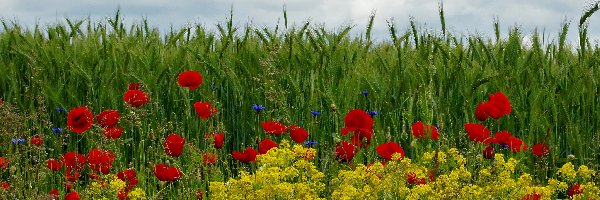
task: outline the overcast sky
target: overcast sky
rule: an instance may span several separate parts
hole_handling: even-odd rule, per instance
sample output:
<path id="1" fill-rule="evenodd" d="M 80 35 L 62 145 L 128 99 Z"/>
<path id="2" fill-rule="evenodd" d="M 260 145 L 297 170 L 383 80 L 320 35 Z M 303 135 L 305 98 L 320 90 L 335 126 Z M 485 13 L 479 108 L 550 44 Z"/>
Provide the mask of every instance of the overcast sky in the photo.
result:
<path id="1" fill-rule="evenodd" d="M 113 15 L 119 6 L 127 24 L 138 22 L 145 16 L 151 25 L 158 27 L 163 33 L 172 27 L 177 28 L 188 25 L 201 24 L 214 31 L 216 23 L 223 23 L 229 15 L 229 11 L 233 8 L 234 24 L 240 27 L 250 23 L 256 27 L 273 26 L 278 23 L 283 24 L 283 7 L 286 5 L 289 23 L 298 26 L 309 20 L 312 24 L 324 24 L 329 30 L 348 25 L 355 25 L 352 33 L 356 35 L 364 32 L 370 13 L 376 12 L 373 34 L 380 41 L 388 38 L 386 21 L 392 20 L 402 32 L 409 28 L 409 17 L 413 16 L 420 27 L 435 31 L 441 31 L 438 12 L 439 1 L 413 0 L 243 0 L 131 0 L 124 1 L 109 0 L 0 0 L 0 18 L 5 21 L 16 21 L 22 25 L 31 26 L 38 23 L 43 26 L 64 21 L 65 16 L 71 19 L 85 19 L 89 17 L 97 22 Z M 578 37 L 576 31 L 579 19 L 584 8 L 589 5 L 591 1 L 579 0 L 445 0 L 444 5 L 447 27 L 452 33 L 465 35 L 476 34 L 493 37 L 493 22 L 495 18 L 499 19 L 501 31 L 505 36 L 509 27 L 519 26 L 527 37 L 537 27 L 540 32 L 545 32 L 550 39 L 556 39 L 562 21 L 570 22 L 569 40 L 576 41 Z M 589 34 L 593 41 L 600 40 L 600 12 L 590 18 Z"/>

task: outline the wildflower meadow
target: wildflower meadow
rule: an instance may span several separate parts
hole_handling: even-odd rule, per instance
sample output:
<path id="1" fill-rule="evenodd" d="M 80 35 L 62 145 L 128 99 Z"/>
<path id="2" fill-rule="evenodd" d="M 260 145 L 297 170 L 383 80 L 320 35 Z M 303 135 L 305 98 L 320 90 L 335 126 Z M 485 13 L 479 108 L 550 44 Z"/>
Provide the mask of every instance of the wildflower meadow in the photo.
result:
<path id="1" fill-rule="evenodd" d="M 500 21 L 489 22 L 496 34 L 491 37 L 455 34 L 446 30 L 443 8 L 439 10 L 441 30 L 431 30 L 410 18 L 410 27 L 398 27 L 392 19 L 388 21 L 389 38 L 373 40 L 370 32 L 376 15 L 370 16 L 368 27 L 327 27 L 309 22 L 294 26 L 289 25 L 285 11 L 281 23 L 273 27 L 236 26 L 231 17 L 214 27 L 195 25 L 161 33 L 146 20 L 127 26 L 119 12 L 103 21 L 65 19 L 64 23 L 26 28 L 16 22 L 2 21 L 3 29 L 0 33 L 0 199 L 391 199 L 600 199 L 600 49 L 597 42 L 587 37 L 589 18 L 599 7 L 588 9 L 578 22 L 562 21 L 562 28 L 553 32 L 524 32 L 516 26 L 506 30 L 499 30 Z M 579 41 L 566 41 L 568 29 L 578 29 Z M 358 28 L 359 35 L 350 34 Z"/>

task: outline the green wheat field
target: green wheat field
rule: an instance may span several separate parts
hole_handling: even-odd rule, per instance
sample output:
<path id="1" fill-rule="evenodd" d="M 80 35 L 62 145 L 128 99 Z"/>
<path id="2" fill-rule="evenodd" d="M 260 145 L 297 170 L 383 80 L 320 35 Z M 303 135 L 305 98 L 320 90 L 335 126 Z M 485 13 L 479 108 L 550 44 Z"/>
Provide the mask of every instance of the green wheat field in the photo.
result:
<path id="1" fill-rule="evenodd" d="M 370 33 L 376 16 L 372 16 L 367 27 L 323 27 L 307 22 L 299 26 L 289 26 L 285 11 L 282 24 L 272 28 L 246 26 L 236 27 L 231 18 L 215 27 L 192 26 L 161 33 L 147 20 L 127 27 L 119 13 L 101 21 L 66 19 L 66 23 L 24 28 L 17 22 L 3 21 L 0 36 L 0 137 L 0 199 L 79 199 L 67 194 L 75 192 L 83 199 L 313 199 L 317 198 L 332 199 L 462 199 L 478 193 L 474 198 L 523 199 L 585 198 L 598 199 L 600 160 L 600 50 L 598 42 L 587 37 L 588 19 L 597 9 L 597 4 L 582 15 L 580 22 L 563 22 L 560 31 L 545 33 L 539 32 L 525 33 L 516 27 L 500 31 L 498 21 L 490 21 L 496 35 L 489 37 L 447 32 L 443 11 L 439 9 L 441 30 L 433 31 L 421 27 L 416 18 L 405 31 L 392 22 L 388 23 L 389 37 L 374 41 Z M 341 160 L 337 148 L 352 135 L 342 135 L 341 130 L 349 125 L 343 119 L 355 108 L 371 113 L 373 122 L 370 145 L 358 148 L 353 160 Z M 86 163 L 75 180 L 69 180 L 64 167 L 54 172 L 47 165 L 49 159 L 62 160 L 67 151 L 87 155 L 93 149 L 106 149 L 115 155 L 108 174 L 98 173 Z M 501 145 L 472 142 L 464 126 L 469 123 L 478 123 L 486 126 L 493 134 L 506 130 L 529 146 L 522 151 L 514 152 Z M 475 113 L 478 104 L 500 91 L 510 100 L 512 112 L 498 119 L 477 120 Z M 287 134 L 273 135 L 265 133 L 260 123 L 271 120 L 302 127 L 309 133 L 308 138 L 297 147 Z M 86 106 L 94 116 L 94 125 L 82 134 L 73 133 L 67 125 L 69 110 Z M 104 110 L 117 110 L 123 134 L 117 139 L 107 139 L 95 117 Z M 257 149 L 264 138 L 269 138 L 281 146 L 276 150 L 259 156 L 258 161 L 246 163 L 235 160 L 231 153 L 251 147 Z M 390 140 L 402 146 L 404 159 L 388 159 L 385 166 L 377 164 L 383 160 L 376 148 Z M 149 100 L 145 105 L 133 107 L 125 102 L 123 96 L 132 82 L 138 84 Z M 178 157 L 166 155 L 163 142 L 171 132 L 185 138 L 183 153 Z M 439 133 L 439 140 L 417 139 L 411 132 L 413 123 L 420 121 L 433 126 Z M 191 69 L 202 74 L 202 84 L 194 90 L 178 85 L 178 75 Z M 175 167 L 183 174 L 175 181 L 159 181 L 155 168 L 160 162 Z M 218 112 L 203 120 L 194 112 L 194 102 L 211 102 Z M 298 172 L 278 181 L 266 181 L 274 178 L 260 173 L 273 168 L 290 170 L 290 166 Z M 133 185 L 114 177 L 126 168 L 135 170 L 138 183 Z M 314 157 L 304 159 L 273 156 L 310 148 Z M 217 150 L 205 133 L 222 132 L 225 136 L 223 147 Z M 516 165 L 511 169 L 497 158 L 486 159 L 483 150 L 491 145 L 497 155 Z M 546 144 L 550 151 L 540 158 L 530 152 L 533 144 Z M 305 176 L 296 163 L 300 162 L 314 167 L 315 174 Z M 424 178 L 425 184 L 407 182 L 409 172 Z M 579 41 L 567 41 L 567 31 L 577 28 Z M 205 153 L 213 153 L 218 157 L 214 163 L 207 163 L 204 158 Z M 450 180 L 457 166 L 464 170 L 459 180 Z M 366 166 L 373 163 L 381 173 L 374 177 Z M 574 184 L 581 185 L 581 194 L 573 196 Z M 349 180 L 349 173 L 359 174 L 365 178 Z M 510 180 L 512 188 L 494 189 Z M 42 138 L 42 145 L 33 144 L 30 138 Z M 446 177 L 456 186 L 442 186 Z M 508 169 L 509 176 L 496 168 Z M 492 178 L 483 178 L 486 169 Z M 351 36 L 351 30 L 363 33 Z M 258 105 L 264 106 L 264 110 L 255 110 Z M 525 35 L 532 39 L 525 43 Z M 522 182 L 529 177 L 528 185 Z M 49 193 L 54 189 L 58 196 Z"/>

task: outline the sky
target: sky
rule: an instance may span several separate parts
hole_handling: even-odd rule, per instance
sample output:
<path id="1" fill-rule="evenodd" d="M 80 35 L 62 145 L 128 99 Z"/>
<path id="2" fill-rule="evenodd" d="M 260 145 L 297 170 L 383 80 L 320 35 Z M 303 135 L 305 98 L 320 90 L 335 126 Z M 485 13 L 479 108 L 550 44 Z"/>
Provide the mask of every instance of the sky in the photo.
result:
<path id="1" fill-rule="evenodd" d="M 409 30 L 411 16 L 420 28 L 436 32 L 441 31 L 438 9 L 441 0 L 432 1 L 422 0 L 129 0 L 125 1 L 111 0 L 47 0 L 43 1 L 33 0 L 0 0 L 0 19 L 6 22 L 16 22 L 23 26 L 31 27 L 36 24 L 44 26 L 65 22 L 64 18 L 83 20 L 90 19 L 94 22 L 100 22 L 114 15 L 118 7 L 126 24 L 138 23 L 145 17 L 151 26 L 157 27 L 163 34 L 171 29 L 200 24 L 211 30 L 216 30 L 216 24 L 226 22 L 232 9 L 234 25 L 244 28 L 248 23 L 257 28 L 268 27 L 272 29 L 276 24 L 283 25 L 283 7 L 287 10 L 289 25 L 301 26 L 308 21 L 315 25 L 323 25 L 329 30 L 340 30 L 343 26 L 353 25 L 352 35 L 359 36 L 365 32 L 369 17 L 374 11 L 375 19 L 372 34 L 376 40 L 383 41 L 389 38 L 387 24 L 392 21 L 401 32 Z M 544 33 L 549 40 L 557 40 L 559 30 L 563 22 L 571 23 L 568 38 L 574 44 L 578 42 L 577 28 L 582 11 L 594 1 L 576 0 L 447 0 L 443 2 L 447 29 L 455 35 L 476 35 L 493 38 L 493 21 L 498 18 L 502 35 L 506 36 L 510 27 L 520 27 L 527 41 L 536 28 L 540 33 Z M 600 12 L 589 18 L 589 36 L 595 45 L 600 39 Z"/>

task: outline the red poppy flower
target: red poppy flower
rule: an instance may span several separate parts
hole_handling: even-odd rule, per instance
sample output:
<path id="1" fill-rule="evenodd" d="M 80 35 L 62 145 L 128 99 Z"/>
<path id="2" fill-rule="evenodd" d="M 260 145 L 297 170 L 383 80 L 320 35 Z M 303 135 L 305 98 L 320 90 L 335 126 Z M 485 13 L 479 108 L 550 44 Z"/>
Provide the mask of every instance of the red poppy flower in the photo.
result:
<path id="1" fill-rule="evenodd" d="M 98 149 L 92 149 L 88 154 L 88 160 L 90 164 L 90 168 L 94 171 L 100 172 L 104 174 L 108 174 L 112 165 L 113 161 L 115 160 L 115 156 L 114 153 L 108 150 Z"/>
<path id="2" fill-rule="evenodd" d="M 118 173 L 117 172 L 117 177 L 121 180 L 125 182 L 129 182 L 129 180 L 135 179 L 137 174 L 136 174 L 135 170 L 131 169 L 127 169 L 122 171 Z"/>
<path id="3" fill-rule="evenodd" d="M 412 127 L 411 125 L 411 129 L 412 135 L 416 138 L 425 138 L 425 133 L 423 123 L 420 121 L 413 123 Z"/>
<path id="4" fill-rule="evenodd" d="M 259 153 L 262 154 L 266 154 L 270 149 L 279 146 L 275 142 L 267 138 L 264 138 L 259 144 Z"/>
<path id="5" fill-rule="evenodd" d="M 0 157 L 0 169 L 4 169 L 8 168 L 9 160 L 3 157 Z"/>
<path id="6" fill-rule="evenodd" d="M 68 115 L 67 120 L 67 127 L 73 132 L 81 134 L 91 128 L 93 124 L 93 120 L 94 116 L 93 115 L 87 107 L 79 107 L 71 110 Z"/>
<path id="7" fill-rule="evenodd" d="M 371 138 L 373 134 L 373 120 L 368 113 L 360 109 L 354 109 L 348 113 L 345 117 L 344 121 L 346 126 L 341 130 L 341 135 L 346 135 L 351 132 L 354 132 L 352 139 L 353 144 L 364 147 L 369 146 Z M 367 139 L 367 143 L 365 144 L 362 143 L 363 139 Z"/>
<path id="8" fill-rule="evenodd" d="M 52 199 L 58 199 L 59 193 L 59 191 L 55 188 L 54 188 L 50 190 L 49 195 L 50 195 L 55 198 Z"/>
<path id="9" fill-rule="evenodd" d="M 488 141 L 485 142 L 490 143 L 492 143 L 490 142 L 496 143 L 500 145 L 508 145 L 512 136 L 511 134 L 512 133 L 505 130 L 496 133 L 494 138 L 492 138 Z"/>
<path id="10" fill-rule="evenodd" d="M 538 157 L 543 157 L 548 155 L 550 151 L 550 149 L 548 145 L 541 143 L 540 144 L 536 144 L 531 147 L 531 149 L 532 153 Z"/>
<path id="11" fill-rule="evenodd" d="M 191 90 L 195 90 L 198 86 L 202 84 L 202 78 L 201 74 L 195 71 L 191 70 L 189 71 L 183 72 L 179 74 L 178 79 L 178 84 L 182 87 L 186 87 L 190 89 Z"/>
<path id="12" fill-rule="evenodd" d="M 80 200 L 80 195 L 75 191 L 74 191 L 70 193 L 65 196 L 65 200 Z"/>
<path id="13" fill-rule="evenodd" d="M 498 119 L 502 117 L 503 115 L 500 109 L 499 108 L 492 105 L 493 106 L 489 106 L 487 111 L 485 112 L 490 116 L 488 117 L 492 117 L 492 118 L 497 120 Z"/>
<path id="14" fill-rule="evenodd" d="M 511 107 L 510 102 L 506 96 L 501 92 L 499 92 L 494 94 L 490 94 L 489 101 L 480 103 L 477 107 L 475 111 L 475 115 L 478 120 L 483 121 L 490 117 L 495 118 L 493 119 L 498 119 L 504 115 L 510 114 L 512 108 Z"/>
<path id="15" fill-rule="evenodd" d="M 336 146 L 336 159 L 340 161 L 341 162 L 348 162 L 352 160 L 357 152 L 358 152 L 358 149 L 352 144 L 348 142 L 344 141 L 341 144 L 341 145 Z"/>
<path id="16" fill-rule="evenodd" d="M 178 135 L 176 134 L 172 133 L 167 136 L 167 137 L 164 143 L 163 144 L 164 149 L 167 155 L 175 157 L 179 157 L 181 154 L 184 147 L 185 141 L 185 139 Z"/>
<path id="17" fill-rule="evenodd" d="M 512 152 L 519 152 L 527 149 L 527 145 L 523 143 L 523 141 L 519 138 L 512 136 L 510 136 L 509 141 L 507 145 L 511 148 Z"/>
<path id="18" fill-rule="evenodd" d="M 43 141 L 41 137 L 37 136 L 36 137 L 32 137 L 30 140 L 31 144 L 35 145 L 36 146 L 41 146 L 43 143 Z"/>
<path id="19" fill-rule="evenodd" d="M 417 179 L 418 181 L 416 174 L 413 172 L 408 172 L 406 176 L 407 176 L 407 183 L 409 184 L 413 184 L 417 183 Z"/>
<path id="20" fill-rule="evenodd" d="M 118 110 L 105 110 L 96 116 L 96 119 L 98 123 L 101 127 L 107 128 L 115 126 L 118 123 L 119 119 L 119 115 L 117 111 Z"/>
<path id="21" fill-rule="evenodd" d="M 415 183 L 418 185 L 422 185 L 426 184 L 426 179 L 425 178 L 421 178 Z"/>
<path id="22" fill-rule="evenodd" d="M 74 152 L 68 152 L 64 154 L 62 158 L 62 163 L 69 169 L 81 170 L 85 165 L 87 162 L 87 158 L 82 154 L 81 154 Z"/>
<path id="23" fill-rule="evenodd" d="M 345 128 L 341 131 L 344 136 L 350 132 L 360 129 L 365 129 L 365 131 L 373 130 L 372 129 L 373 125 L 373 121 L 372 119 L 368 114 L 368 113 L 360 109 L 354 109 L 347 114 L 344 119 L 345 124 Z"/>
<path id="24" fill-rule="evenodd" d="M 221 149 L 223 145 L 224 141 L 224 134 L 222 133 L 216 133 L 218 134 L 214 134 L 214 147 L 218 149 Z"/>
<path id="25" fill-rule="evenodd" d="M 232 156 L 233 156 L 235 160 L 237 160 L 241 162 L 256 162 L 256 157 L 258 154 L 259 153 L 255 150 L 251 148 L 246 148 L 243 152 L 239 152 L 235 151 L 232 152 Z"/>
<path id="26" fill-rule="evenodd" d="M 6 182 L 2 182 L 0 185 L 3 189 L 9 189 L 11 185 L 10 184 Z"/>
<path id="27" fill-rule="evenodd" d="M 483 154 L 484 158 L 489 159 L 493 158 L 494 156 L 494 148 L 491 146 L 486 146 L 483 151 Z"/>
<path id="28" fill-rule="evenodd" d="M 113 139 L 117 139 L 121 136 L 123 132 L 122 128 L 121 128 L 117 126 L 113 126 L 115 127 L 105 128 L 103 131 L 103 135 L 104 135 L 108 138 Z"/>
<path id="29" fill-rule="evenodd" d="M 76 169 L 72 168 L 67 168 L 65 172 L 65 177 L 68 181 L 73 182 L 77 181 L 79 179 L 80 175 L 80 171 Z"/>
<path id="30" fill-rule="evenodd" d="M 480 121 L 484 121 L 489 117 L 488 110 L 490 110 L 490 108 L 491 104 L 487 102 L 482 102 L 484 103 L 479 103 L 477 107 L 476 106 L 475 114 L 476 118 Z"/>
<path id="31" fill-rule="evenodd" d="M 61 169 L 62 168 L 62 164 L 61 161 L 53 159 L 48 159 L 47 162 L 47 167 L 53 171 L 57 171 Z"/>
<path id="32" fill-rule="evenodd" d="M 411 127 L 411 131 L 414 137 L 423 139 L 427 137 L 429 137 L 433 140 L 437 140 L 439 138 L 439 134 L 436 127 L 432 125 L 426 125 L 422 123 L 424 122 L 419 121 L 414 123 Z"/>
<path id="33" fill-rule="evenodd" d="M 118 192 L 118 195 L 117 195 L 120 200 L 124 200 L 128 199 L 128 191 L 124 190 L 122 190 Z"/>
<path id="34" fill-rule="evenodd" d="M 123 99 L 125 102 L 133 107 L 139 107 L 147 103 L 149 99 L 148 98 L 148 97 L 143 91 L 139 90 L 129 90 L 127 91 L 126 91 L 123 97 Z"/>
<path id="35" fill-rule="evenodd" d="M 538 194 L 535 192 L 528 194 L 523 197 L 522 200 L 540 200 L 542 195 L 540 194 Z"/>
<path id="36" fill-rule="evenodd" d="M 573 197 L 575 195 L 583 193 L 584 191 L 581 187 L 580 189 L 580 184 L 578 183 L 576 183 L 570 187 L 568 191 L 568 195 L 569 197 Z"/>
<path id="37" fill-rule="evenodd" d="M 263 129 L 267 134 L 274 135 L 278 135 L 287 132 L 287 127 L 283 124 L 279 122 L 270 120 L 271 121 L 262 122 L 261 125 Z"/>
<path id="38" fill-rule="evenodd" d="M 218 112 L 216 108 L 212 106 L 211 105 L 209 102 L 196 102 L 195 104 L 194 102 L 194 107 L 195 111 L 200 118 L 202 119 L 206 119 L 215 114 Z"/>
<path id="39" fill-rule="evenodd" d="M 222 133 L 208 133 L 206 134 L 205 135 L 205 139 L 208 140 L 212 139 L 213 140 L 213 144 L 216 149 L 221 149 L 223 145 L 224 141 L 224 134 Z"/>
<path id="40" fill-rule="evenodd" d="M 167 165 L 160 163 L 155 166 L 154 171 L 155 176 L 161 181 L 167 181 L 168 179 L 166 175 Z"/>
<path id="41" fill-rule="evenodd" d="M 298 126 L 294 125 L 290 125 L 290 137 L 297 143 L 304 143 L 304 142 L 308 137 L 308 132 L 304 129 Z"/>
<path id="42" fill-rule="evenodd" d="M 435 181 L 436 175 L 434 171 L 432 170 L 431 169 L 428 173 L 430 182 L 431 182 Z"/>
<path id="43" fill-rule="evenodd" d="M 400 158 L 401 160 L 404 156 L 404 151 L 400 145 L 398 143 L 389 141 L 391 142 L 383 143 L 385 144 L 380 144 L 376 149 L 377 153 L 383 158 L 387 160 L 392 160 L 392 155 L 396 153 L 398 153 L 401 155 Z"/>
<path id="44" fill-rule="evenodd" d="M 490 131 L 483 125 L 479 124 L 465 124 L 464 126 L 468 135 L 470 140 L 472 141 L 479 142 L 484 142 L 488 139 L 490 135 Z"/>
<path id="45" fill-rule="evenodd" d="M 203 163 L 207 165 L 216 163 L 218 159 L 217 154 L 211 153 L 205 153 L 202 158 L 203 162 Z"/>
<path id="46" fill-rule="evenodd" d="M 179 178 L 183 175 L 179 169 L 173 166 L 168 166 L 164 164 L 158 164 L 154 169 L 155 176 L 161 181 L 165 181 L 172 182 L 179 180 Z"/>
<path id="47" fill-rule="evenodd" d="M 489 102 L 491 102 L 499 111 L 502 115 L 507 115 L 511 113 L 512 107 L 511 107 L 509 99 L 501 92 L 498 92 L 494 94 L 490 94 L 489 98 Z"/>
<path id="48" fill-rule="evenodd" d="M 0 169 L 6 169 L 8 167 L 9 161 L 9 160 L 3 157 L 0 157 Z"/>
<path id="49" fill-rule="evenodd" d="M 491 117 L 495 119 L 499 119 L 503 114 L 499 108 L 495 106 L 496 105 L 491 102 L 485 102 L 478 104 L 478 105 L 475 111 L 476 118 L 481 121 L 485 121 L 488 117 Z"/>
<path id="50" fill-rule="evenodd" d="M 117 177 L 121 180 L 128 184 L 126 190 L 128 191 L 134 188 L 138 183 L 138 181 L 136 177 L 136 173 L 135 170 L 131 169 L 127 169 L 117 173 Z"/>

